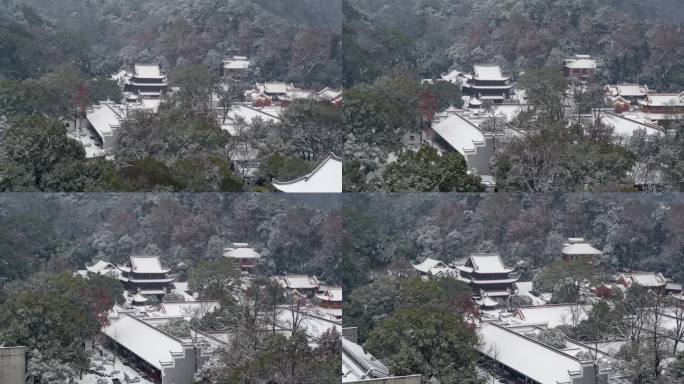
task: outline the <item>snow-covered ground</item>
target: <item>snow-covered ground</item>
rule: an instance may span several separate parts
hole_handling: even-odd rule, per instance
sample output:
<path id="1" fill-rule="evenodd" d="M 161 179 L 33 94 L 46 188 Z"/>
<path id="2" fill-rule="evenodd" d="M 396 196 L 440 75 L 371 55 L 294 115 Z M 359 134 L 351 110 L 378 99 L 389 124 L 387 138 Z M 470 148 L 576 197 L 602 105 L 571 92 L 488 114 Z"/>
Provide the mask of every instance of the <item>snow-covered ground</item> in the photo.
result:
<path id="1" fill-rule="evenodd" d="M 118 356 L 115 358 L 112 352 L 98 344 L 91 357 L 90 370 L 97 372 L 102 375 L 91 373 L 84 374 L 82 379 L 76 379 L 76 384 L 110 384 L 114 378 L 118 378 L 123 383 L 153 384 L 153 381 L 147 380 L 137 371 L 131 367 L 126 365 Z M 99 351 L 103 351 L 101 357 Z M 125 378 L 128 377 L 128 382 Z"/>
<path id="2" fill-rule="evenodd" d="M 74 131 L 67 132 L 67 136 L 75 140 L 80 142 L 84 148 L 86 153 L 86 158 L 102 157 L 106 155 L 103 149 L 98 146 L 95 141 L 90 135 L 86 129 L 82 129 L 79 135 Z"/>
<path id="3" fill-rule="evenodd" d="M 479 376 L 483 379 L 486 384 L 504 384 L 504 381 L 496 376 L 492 375 L 488 370 L 485 369 L 488 367 L 482 367 L 478 366 L 477 369 Z"/>
<path id="4" fill-rule="evenodd" d="M 515 282 L 519 290 L 518 292 L 518 296 L 524 296 L 529 297 L 532 301 L 532 305 L 538 306 L 539 305 L 543 305 L 548 302 L 540 297 L 536 296 L 531 293 L 532 289 L 532 282 Z"/>
<path id="5" fill-rule="evenodd" d="M 185 301 L 196 301 L 196 298 L 188 292 L 188 283 L 186 282 L 174 282 L 175 289 L 172 292 L 172 293 L 183 296 Z"/>

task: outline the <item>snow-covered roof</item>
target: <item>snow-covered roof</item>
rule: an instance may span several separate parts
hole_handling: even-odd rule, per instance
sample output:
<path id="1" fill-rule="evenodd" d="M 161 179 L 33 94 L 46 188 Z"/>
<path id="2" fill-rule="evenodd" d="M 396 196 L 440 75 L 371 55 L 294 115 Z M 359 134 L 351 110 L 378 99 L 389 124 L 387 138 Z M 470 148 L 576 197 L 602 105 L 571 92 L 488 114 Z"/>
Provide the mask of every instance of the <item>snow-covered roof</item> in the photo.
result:
<path id="1" fill-rule="evenodd" d="M 160 312 L 167 316 L 191 318 L 197 317 L 201 317 L 218 309 L 220 305 L 218 301 L 184 301 L 182 302 L 165 302 L 161 303 Z"/>
<path id="2" fill-rule="evenodd" d="M 124 114 L 113 102 L 103 101 L 86 112 L 86 118 L 101 137 L 107 136 L 111 136 L 115 130 L 119 128 L 122 120 L 124 119 Z"/>
<path id="3" fill-rule="evenodd" d="M 446 74 L 441 76 L 442 80 L 443 80 L 456 84 L 464 85 L 467 81 L 467 80 L 472 78 L 472 76 L 470 75 L 457 70 L 452 70 L 452 71 Z"/>
<path id="4" fill-rule="evenodd" d="M 632 84 L 618 84 L 607 86 L 609 92 L 612 96 L 633 97 L 641 97 L 646 96 L 649 91 L 648 87 L 646 85 Z"/>
<path id="5" fill-rule="evenodd" d="M 649 93 L 645 100 L 639 100 L 638 103 L 645 106 L 667 106 L 672 107 L 676 106 L 679 107 L 684 106 L 684 92 L 678 94 L 676 93 Z"/>
<path id="6" fill-rule="evenodd" d="M 632 283 L 636 283 L 644 287 L 654 288 L 655 287 L 663 287 L 667 285 L 667 281 L 661 273 L 644 272 L 622 274 L 621 276 L 630 286 Z"/>
<path id="7" fill-rule="evenodd" d="M 574 242 L 570 241 L 565 243 L 562 252 L 565 255 L 594 255 L 601 256 L 603 253 L 599 250 L 595 248 L 590 244 L 584 241 L 580 242 Z"/>
<path id="8" fill-rule="evenodd" d="M 159 257 L 153 256 L 130 256 L 131 271 L 138 273 L 165 273 L 170 270 L 164 269 L 163 270 Z"/>
<path id="9" fill-rule="evenodd" d="M 612 127 L 614 132 L 617 136 L 628 137 L 632 135 L 639 130 L 644 130 L 647 135 L 657 135 L 663 132 L 654 125 L 636 120 L 639 117 L 629 113 L 620 115 L 609 112 L 605 112 L 601 117 L 601 121 L 608 126 Z"/>
<path id="10" fill-rule="evenodd" d="M 301 275 L 287 275 L 285 276 L 279 276 L 278 279 L 285 288 L 294 289 L 311 289 L 319 287 L 320 284 L 318 280 L 315 276 Z"/>
<path id="11" fill-rule="evenodd" d="M 114 274 L 118 273 L 118 268 L 114 264 L 102 260 L 98 260 L 97 262 L 90 266 L 86 265 L 86 269 L 90 272 L 97 274 L 103 274 L 114 273 Z"/>
<path id="12" fill-rule="evenodd" d="M 225 248 L 224 251 L 223 256 L 228 258 L 243 259 L 260 259 L 260 253 L 256 252 L 254 248 L 249 247 L 245 244 L 244 246 L 237 246 L 238 243 L 234 243 L 234 246 Z"/>
<path id="13" fill-rule="evenodd" d="M 152 326 L 133 316 L 126 313 L 118 313 L 110 318 L 110 324 L 103 328 L 103 332 L 110 338 L 157 369 L 161 370 L 164 365 L 172 364 L 174 360 L 174 356 L 184 354 L 184 348 L 180 340 Z"/>
<path id="14" fill-rule="evenodd" d="M 334 100 L 338 98 L 342 95 L 342 91 L 340 90 L 333 89 L 326 87 L 317 93 L 317 97 L 320 99 L 325 100 L 330 100 L 330 101 Z"/>
<path id="15" fill-rule="evenodd" d="M 161 79 L 166 77 L 161 74 L 161 72 L 159 65 L 153 64 L 136 64 L 134 69 L 135 77 L 141 78 L 156 79 Z"/>
<path id="16" fill-rule="evenodd" d="M 120 70 L 118 73 L 114 74 L 111 75 L 111 79 L 118 82 L 127 78 L 130 77 L 131 74 L 125 70 Z"/>
<path id="17" fill-rule="evenodd" d="M 591 59 L 589 55 L 576 55 L 576 58 L 566 59 L 565 62 L 565 67 L 572 69 L 597 69 L 597 64 L 596 60 Z"/>
<path id="18" fill-rule="evenodd" d="M 470 264 L 476 273 L 509 273 L 513 271 L 513 269 L 505 267 L 499 255 L 497 254 L 474 254 L 469 257 Z"/>
<path id="19" fill-rule="evenodd" d="M 479 80 L 503 81 L 509 79 L 508 77 L 504 77 L 500 66 L 491 64 L 475 64 L 474 67 L 474 73 L 473 78 Z"/>
<path id="20" fill-rule="evenodd" d="M 570 372 L 576 372 L 581 370 L 581 365 L 578 359 L 497 324 L 485 322 L 476 330 L 482 344 L 477 348 L 484 354 L 517 372 L 539 383 L 549 384 L 570 383 Z"/>
<path id="21" fill-rule="evenodd" d="M 279 82 L 269 82 L 261 84 L 257 82 L 256 89 L 260 92 L 271 94 L 286 94 L 289 89 L 293 88 L 293 85 L 285 83 Z"/>
<path id="22" fill-rule="evenodd" d="M 512 317 L 501 318 L 511 325 L 545 325 L 548 329 L 555 328 L 561 325 L 576 325 L 581 321 L 586 319 L 592 308 L 591 305 L 574 305 L 548 305 L 521 307 L 515 310 Z"/>
<path id="23" fill-rule="evenodd" d="M 389 376 L 389 369 L 380 361 L 371 355 L 364 351 L 360 345 L 342 337 L 342 382 L 344 383 L 373 378 L 381 378 Z"/>
<path id="24" fill-rule="evenodd" d="M 342 159 L 333 154 L 331 154 L 309 174 L 290 181 L 283 181 L 273 180 L 272 183 L 275 188 L 282 192 L 291 193 L 342 193 Z"/>
<path id="25" fill-rule="evenodd" d="M 418 264 L 413 265 L 414 269 L 415 269 L 422 273 L 427 274 L 431 274 L 431 271 L 435 268 L 448 268 L 445 263 L 439 260 L 428 258 L 422 262 Z"/>
<path id="26" fill-rule="evenodd" d="M 229 132 L 233 136 L 238 136 L 243 132 L 238 132 L 237 122 L 241 119 L 249 126 L 253 124 L 257 118 L 265 122 L 270 122 L 277 123 L 281 121 L 280 117 L 276 115 L 276 110 L 272 108 L 256 108 L 244 103 L 234 103 L 231 107 L 227 115 L 227 118 L 225 122 L 221 121 L 221 128 Z"/>
<path id="27" fill-rule="evenodd" d="M 223 67 L 226 69 L 246 69 L 248 68 L 250 64 L 250 60 L 246 57 L 242 56 L 233 56 L 233 58 L 229 59 L 223 60 Z"/>
<path id="28" fill-rule="evenodd" d="M 469 153 L 474 152 L 476 147 L 484 145 L 485 141 L 483 133 L 471 122 L 453 109 L 450 109 L 446 111 L 435 115 L 435 120 L 433 123 L 433 130 L 455 150 L 464 156 Z"/>
<path id="29" fill-rule="evenodd" d="M 327 287 L 323 292 L 316 294 L 316 297 L 321 300 L 328 301 L 332 301 L 341 302 L 343 298 L 343 289 L 340 287 Z"/>
<path id="30" fill-rule="evenodd" d="M 672 282 L 668 282 L 666 285 L 666 289 L 669 291 L 674 291 L 681 292 L 683 288 L 682 285 L 682 284 Z"/>

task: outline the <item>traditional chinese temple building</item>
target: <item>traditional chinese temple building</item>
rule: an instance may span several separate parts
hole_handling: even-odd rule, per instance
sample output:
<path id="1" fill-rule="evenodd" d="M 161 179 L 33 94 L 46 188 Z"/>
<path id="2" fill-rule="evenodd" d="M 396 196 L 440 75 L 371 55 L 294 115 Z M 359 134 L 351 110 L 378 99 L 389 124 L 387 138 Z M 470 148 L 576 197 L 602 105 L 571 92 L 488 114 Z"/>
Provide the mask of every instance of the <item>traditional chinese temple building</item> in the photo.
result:
<path id="1" fill-rule="evenodd" d="M 509 99 L 511 95 L 511 91 L 514 85 L 509 77 L 503 75 L 500 66 L 496 65 L 487 65 L 482 64 L 475 65 L 472 76 L 466 77 L 462 85 L 464 94 L 478 99 L 480 102 L 489 100 L 495 103 L 502 103 L 505 99 Z"/>
<path id="2" fill-rule="evenodd" d="M 130 257 L 126 264 L 118 267 L 121 271 L 121 280 L 124 284 L 126 289 L 131 293 L 138 293 L 142 295 L 156 295 L 160 296 L 166 294 L 170 289 L 174 278 L 168 276 L 169 270 L 163 268 L 158 257 L 150 256 L 137 256 L 135 257 Z"/>
<path id="3" fill-rule="evenodd" d="M 590 55 L 575 55 L 574 57 L 564 60 L 563 65 L 564 74 L 566 77 L 570 77 L 582 80 L 589 80 L 595 76 L 597 67 L 597 61 L 592 59 Z"/>
<path id="4" fill-rule="evenodd" d="M 236 79 L 243 78 L 247 76 L 248 72 L 251 62 L 247 57 L 243 56 L 234 56 L 231 58 L 223 60 L 223 70 L 224 76 Z"/>
<path id="5" fill-rule="evenodd" d="M 563 260 L 567 262 L 578 260 L 585 260 L 593 264 L 598 264 L 603 253 L 584 240 L 584 238 L 568 238 L 566 242 L 564 243 L 562 251 Z"/>
<path id="6" fill-rule="evenodd" d="M 261 255 L 253 248 L 249 247 L 249 243 L 233 243 L 231 247 L 226 247 L 224 250 L 224 257 L 232 259 L 235 265 L 235 268 L 243 272 L 251 272 L 257 265 Z"/>
<path id="7" fill-rule="evenodd" d="M 649 93 L 645 99 L 638 101 L 641 112 L 643 112 L 648 119 L 661 123 L 674 121 L 684 118 L 684 92 L 680 93 Z"/>
<path id="8" fill-rule="evenodd" d="M 649 272 L 633 272 L 631 273 L 625 273 L 620 275 L 617 280 L 617 284 L 620 284 L 627 288 L 635 284 L 642 286 L 658 293 L 663 294 L 667 285 L 667 280 L 661 273 Z"/>
<path id="9" fill-rule="evenodd" d="M 159 65 L 153 64 L 136 64 L 134 72 L 130 78 L 126 82 L 124 91 L 131 93 L 144 98 L 159 98 L 166 94 L 168 86 L 167 76 L 162 74 Z"/>
<path id="10" fill-rule="evenodd" d="M 319 301 L 319 305 L 323 308 L 342 309 L 343 305 L 343 291 L 341 287 L 337 287 L 327 286 L 325 287 L 321 286 L 318 292 L 315 296 Z"/>
<path id="11" fill-rule="evenodd" d="M 493 306 L 496 299 L 507 299 L 518 291 L 514 283 L 518 281 L 519 277 L 513 274 L 514 269 L 506 267 L 498 254 L 473 254 L 468 258 L 463 266 L 456 266 L 460 273 L 462 279 L 470 284 L 473 290 L 473 295 L 478 303 L 488 306 Z"/>

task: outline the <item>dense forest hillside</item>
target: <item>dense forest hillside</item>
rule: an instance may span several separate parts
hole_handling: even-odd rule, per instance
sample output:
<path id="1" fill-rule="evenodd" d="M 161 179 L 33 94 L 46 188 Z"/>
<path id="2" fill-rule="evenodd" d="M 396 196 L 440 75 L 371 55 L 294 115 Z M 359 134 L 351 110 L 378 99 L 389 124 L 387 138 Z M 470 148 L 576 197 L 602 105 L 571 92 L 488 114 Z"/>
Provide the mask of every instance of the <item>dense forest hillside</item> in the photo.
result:
<path id="1" fill-rule="evenodd" d="M 343 5 L 344 23 L 344 76 L 346 85 L 370 81 L 395 69 L 407 70 L 424 77 L 436 77 L 454 67 L 468 71 L 473 63 L 498 63 L 512 75 L 542 66 L 559 66 L 563 58 L 576 53 L 590 54 L 598 58 L 600 67 L 600 80 L 607 82 L 624 81 L 640 81 L 660 91 L 680 91 L 684 85 L 684 31 L 680 22 L 684 19 L 684 8 L 679 0 L 638 1 L 634 0 L 518 0 L 512 1 L 479 0 L 345 0 Z"/>
<path id="2" fill-rule="evenodd" d="M 314 82 L 330 85 L 339 81 L 338 56 L 339 52 L 340 6 L 331 6 L 327 0 L 268 1 L 168 0 L 161 1 L 71 0 L 58 2 L 43 0 L 2 0 L 0 4 L 0 44 L 4 57 L 0 59 L 0 78 L 20 79 L 37 77 L 66 63 L 75 64 L 83 71 L 92 75 L 107 75 L 135 62 L 158 62 L 168 71 L 179 66 L 202 63 L 218 72 L 222 58 L 228 55 L 246 55 L 254 59 L 263 79 L 301 81 L 296 65 L 307 45 L 322 44 L 329 47 L 313 77 Z"/>
<path id="3" fill-rule="evenodd" d="M 223 248 L 234 242 L 247 242 L 258 248 L 265 260 L 265 275 L 286 272 L 315 274 L 324 280 L 338 282 L 336 267 L 339 263 L 340 207 L 336 198 L 322 196 L 310 196 L 305 200 L 283 195 L 214 195 L 192 194 L 183 195 L 105 194 L 69 195 L 36 194 L 32 195 L 4 194 L 0 198 L 0 275 L 12 280 L 23 279 L 36 272 L 67 272 L 85 268 L 85 264 L 99 259 L 122 263 L 130 256 L 143 254 L 158 255 L 165 264 L 182 276 L 200 260 L 214 260 L 222 258 Z"/>
<path id="4" fill-rule="evenodd" d="M 89 192 L 236 192 L 253 189 L 272 190 L 271 179 L 290 180 L 309 172 L 331 152 L 342 153 L 338 109 L 330 102 L 299 99 L 288 103 L 287 113 L 281 113 L 280 104 L 253 124 L 252 118 L 241 119 L 232 134 L 228 132 L 233 104 L 252 100 L 244 95 L 258 83 L 281 82 L 313 92 L 327 88 L 339 88 L 341 81 L 340 50 L 341 6 L 324 0 L 271 1 L 175 0 L 142 1 L 126 0 L 72 0 L 55 2 L 44 0 L 0 0 L 0 181 L 1 191 Z M 131 103 L 131 98 L 123 99 L 122 83 L 111 78 L 122 70 L 131 71 L 136 63 L 160 64 L 162 76 L 168 76 L 170 91 L 159 109 L 155 101 Z M 116 107 L 109 124 L 118 127 L 111 149 L 104 150 L 103 137 L 87 118 L 89 109 L 107 99 L 127 106 Z M 230 83 L 224 75 L 224 59 L 244 55 L 250 60 L 249 68 Z M 250 164 L 243 158 L 248 151 Z M 139 113 L 139 108 L 151 113 Z"/>
<path id="5" fill-rule="evenodd" d="M 603 273 L 612 273 L 625 269 L 658 271 L 681 282 L 684 278 L 684 246 L 680 235 L 684 217 L 684 200 L 678 194 L 605 194 L 601 195 L 577 194 L 505 194 L 483 195 L 456 194 L 440 195 L 437 200 L 434 194 L 374 194 L 370 195 L 345 196 L 344 207 L 343 273 L 345 288 L 350 290 L 390 271 L 400 271 L 408 265 L 429 257 L 450 262 L 477 252 L 499 252 L 505 263 L 513 265 L 529 279 L 533 271 L 547 266 L 558 258 L 564 241 L 569 237 L 583 237 L 604 252 Z"/>

